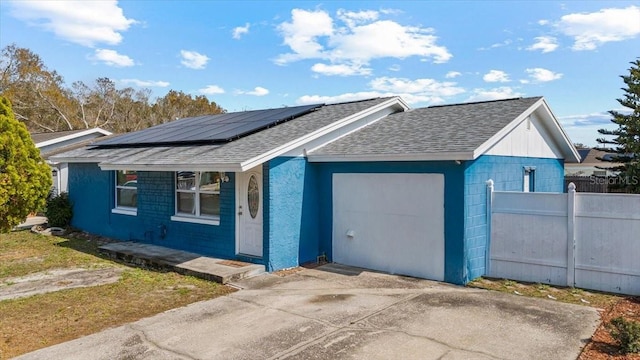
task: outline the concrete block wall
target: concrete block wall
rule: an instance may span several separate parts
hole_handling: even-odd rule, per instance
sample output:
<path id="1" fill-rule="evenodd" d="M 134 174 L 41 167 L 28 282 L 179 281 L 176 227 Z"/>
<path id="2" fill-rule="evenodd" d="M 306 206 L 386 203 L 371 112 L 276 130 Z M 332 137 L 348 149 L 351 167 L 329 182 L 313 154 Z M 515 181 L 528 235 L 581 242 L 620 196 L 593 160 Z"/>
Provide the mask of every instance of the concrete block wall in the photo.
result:
<path id="1" fill-rule="evenodd" d="M 222 184 L 220 204 L 221 208 L 220 225 L 209 225 L 172 221 L 170 217 L 175 214 L 174 172 L 138 172 L 138 204 L 137 215 L 115 214 L 111 212 L 115 205 L 115 173 L 111 171 L 103 171 L 95 164 L 70 164 L 69 195 L 74 207 L 73 226 L 92 233 L 127 241 L 138 241 L 213 256 L 228 258 L 235 258 L 235 177 L 233 173 L 227 173 L 230 181 Z"/>
<path id="2" fill-rule="evenodd" d="M 562 159 L 554 159 L 484 155 L 475 160 L 465 163 L 464 183 L 464 199 L 465 203 L 464 220 L 465 266 L 466 282 L 485 274 L 486 253 L 488 241 L 487 234 L 486 181 L 491 178 L 494 182 L 495 191 L 523 191 L 524 167 L 535 167 L 534 186 L 536 192 L 563 192 L 564 180 L 564 163 Z"/>

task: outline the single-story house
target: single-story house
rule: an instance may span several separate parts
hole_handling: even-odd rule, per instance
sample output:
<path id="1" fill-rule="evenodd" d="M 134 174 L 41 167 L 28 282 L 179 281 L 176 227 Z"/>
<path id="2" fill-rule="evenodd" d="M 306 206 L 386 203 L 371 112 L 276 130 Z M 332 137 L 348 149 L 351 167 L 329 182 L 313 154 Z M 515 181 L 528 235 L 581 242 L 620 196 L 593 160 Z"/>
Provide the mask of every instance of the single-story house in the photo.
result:
<path id="1" fill-rule="evenodd" d="M 72 225 L 90 232 L 119 239 L 148 243 L 207 255 L 264 264 L 268 272 L 292 267 L 324 257 L 330 261 L 388 272 L 462 284 L 484 274 L 488 241 L 486 221 L 486 180 L 493 179 L 496 190 L 563 192 L 564 162 L 579 162 L 579 155 L 542 96 L 460 104 L 412 109 L 398 96 L 327 105 L 323 104 L 221 114 L 182 119 L 109 139 L 56 156 L 57 161 L 69 162 L 69 193 L 75 210 Z"/>
<path id="2" fill-rule="evenodd" d="M 101 137 L 112 135 L 111 132 L 98 128 L 86 129 L 64 131 L 36 133 L 30 133 L 31 137 L 36 146 L 40 151 L 42 158 L 48 163 L 52 170 L 52 176 L 53 180 L 52 189 L 56 194 L 63 192 L 68 192 L 68 164 L 64 162 L 57 162 L 50 159 L 51 156 L 82 147 Z"/>
<path id="3" fill-rule="evenodd" d="M 622 163 L 607 161 L 607 159 L 611 159 L 613 154 L 601 150 L 590 148 L 586 149 L 580 148 L 577 150 L 581 157 L 581 161 L 578 163 L 567 164 L 565 167 L 565 175 L 570 176 L 615 176 L 618 172 L 606 169 L 623 165 Z"/>

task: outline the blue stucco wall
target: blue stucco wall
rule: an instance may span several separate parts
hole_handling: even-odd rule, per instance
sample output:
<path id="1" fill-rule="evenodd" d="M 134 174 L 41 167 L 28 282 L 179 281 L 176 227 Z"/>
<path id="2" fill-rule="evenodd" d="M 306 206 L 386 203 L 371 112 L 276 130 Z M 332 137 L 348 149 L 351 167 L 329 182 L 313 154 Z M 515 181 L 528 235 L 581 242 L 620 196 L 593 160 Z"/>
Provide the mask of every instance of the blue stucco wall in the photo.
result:
<path id="1" fill-rule="evenodd" d="M 465 163 L 464 178 L 465 185 L 464 190 L 464 241 L 465 247 L 464 254 L 464 281 L 467 282 L 485 274 L 486 256 L 488 241 L 487 235 L 486 180 L 493 179 L 495 191 L 522 191 L 523 187 L 524 167 L 535 167 L 535 174 L 534 179 L 536 192 L 562 192 L 564 184 L 564 162 L 560 159 L 551 159 L 484 155 L 475 160 Z"/>
<path id="2" fill-rule="evenodd" d="M 303 263 L 315 260 L 318 253 L 318 215 L 316 177 L 315 170 L 303 157 L 279 157 L 268 162 L 263 167 L 265 190 L 265 223 L 264 232 L 266 236 L 264 255 L 270 271 L 293 267 Z"/>
<path id="3" fill-rule="evenodd" d="M 463 226 L 464 222 L 463 214 L 464 198 L 464 166 L 451 161 L 446 162 L 368 162 L 346 163 L 313 163 L 312 166 L 316 168 L 316 176 L 318 188 L 319 222 L 319 254 L 325 254 L 331 260 L 332 252 L 332 233 L 333 223 L 332 216 L 333 212 L 332 201 L 332 175 L 336 173 L 440 173 L 445 175 L 445 281 L 458 284 L 462 284 L 467 280 L 464 271 L 464 245 L 463 240 L 464 230 Z"/>
<path id="4" fill-rule="evenodd" d="M 175 212 L 174 172 L 138 172 L 138 208 L 136 216 L 111 213 L 115 203 L 114 188 L 114 171 L 103 171 L 95 164 L 69 164 L 69 195 L 74 208 L 73 226 L 92 233 L 121 240 L 137 241 L 214 256 L 228 258 L 235 258 L 235 174 L 228 173 L 230 181 L 222 184 L 220 204 L 221 208 L 220 225 L 207 225 L 173 221 L 169 220 Z M 161 236 L 161 227 L 166 229 L 165 237 Z"/>

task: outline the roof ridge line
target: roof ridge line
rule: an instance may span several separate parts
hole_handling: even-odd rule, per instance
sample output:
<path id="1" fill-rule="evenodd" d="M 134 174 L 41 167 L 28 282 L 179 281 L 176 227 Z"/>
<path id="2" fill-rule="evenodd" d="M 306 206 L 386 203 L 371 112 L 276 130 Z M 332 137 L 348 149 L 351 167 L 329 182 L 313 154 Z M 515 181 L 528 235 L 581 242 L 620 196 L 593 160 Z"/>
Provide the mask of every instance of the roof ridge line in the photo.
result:
<path id="1" fill-rule="evenodd" d="M 501 102 L 517 100 L 528 99 L 540 98 L 543 96 L 534 96 L 532 97 L 517 97 L 502 99 L 489 100 L 470 102 L 455 103 L 451 104 L 433 105 L 426 107 L 429 108 L 436 108 L 453 106 L 468 105 L 487 103 Z"/>

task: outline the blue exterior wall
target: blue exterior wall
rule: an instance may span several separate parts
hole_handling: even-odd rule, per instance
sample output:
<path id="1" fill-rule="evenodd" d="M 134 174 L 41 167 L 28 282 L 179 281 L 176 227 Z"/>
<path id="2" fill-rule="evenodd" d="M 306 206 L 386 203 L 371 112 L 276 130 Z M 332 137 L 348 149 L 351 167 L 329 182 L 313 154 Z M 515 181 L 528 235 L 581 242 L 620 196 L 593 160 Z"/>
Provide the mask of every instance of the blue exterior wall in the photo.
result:
<path id="1" fill-rule="evenodd" d="M 482 156 L 475 160 L 459 165 L 452 161 L 428 162 L 376 162 L 310 163 L 303 157 L 280 157 L 263 164 L 264 255 L 262 259 L 256 258 L 247 259 L 235 255 L 235 175 L 228 173 L 230 181 L 222 184 L 220 226 L 170 221 L 175 211 L 174 172 L 138 172 L 138 216 L 115 214 L 110 211 L 114 208 L 114 171 L 103 171 L 95 164 L 69 164 L 69 195 L 74 207 L 73 226 L 92 233 L 123 240 L 132 240 L 225 258 L 237 258 L 267 265 L 268 272 L 291 267 L 315 260 L 318 255 L 326 255 L 331 261 L 333 224 L 332 177 L 333 173 L 442 173 L 445 177 L 445 281 L 458 284 L 463 284 L 485 273 L 486 252 L 488 243 L 486 217 L 486 181 L 493 178 L 496 191 L 522 191 L 524 167 L 535 167 L 535 192 L 562 192 L 564 184 L 564 166 L 562 160 L 503 156 Z M 166 228 L 165 237 L 161 236 L 161 228 Z"/>
<path id="2" fill-rule="evenodd" d="M 486 274 L 486 254 L 488 242 L 487 230 L 486 187 L 486 180 L 493 179 L 495 191 L 523 191 L 524 167 L 535 167 L 534 184 L 535 192 L 563 192 L 564 182 L 564 163 L 562 159 L 554 159 L 483 155 L 477 159 L 465 163 L 464 178 L 465 185 L 464 190 L 464 241 L 465 245 L 464 256 L 464 283 Z"/>
<path id="3" fill-rule="evenodd" d="M 315 169 L 302 157 L 280 157 L 270 161 L 263 166 L 265 188 L 264 192 L 265 202 L 264 212 L 265 223 L 264 232 L 266 240 L 264 253 L 268 271 L 272 271 L 292 267 L 315 260 L 318 253 L 318 195 L 320 190 L 316 186 L 316 178 Z"/>
<path id="4" fill-rule="evenodd" d="M 209 225 L 170 221 L 171 216 L 175 214 L 175 181 L 173 172 L 138 172 L 138 207 L 136 216 L 111 213 L 115 205 L 115 173 L 111 171 L 103 171 L 95 164 L 79 164 L 71 163 L 69 167 L 69 196 L 73 204 L 74 214 L 72 221 L 73 226 L 92 233 L 121 240 L 138 241 L 218 257 L 235 258 L 235 175 L 228 173 L 230 181 L 222 184 L 220 203 L 220 225 Z M 160 236 L 162 227 L 166 228 L 165 237 Z"/>
<path id="5" fill-rule="evenodd" d="M 451 161 L 442 162 L 379 162 L 311 163 L 312 167 L 316 167 L 316 179 L 318 187 L 319 223 L 319 254 L 325 254 L 331 260 L 332 252 L 333 213 L 332 194 L 332 175 L 336 173 L 437 173 L 444 174 L 445 180 L 445 187 L 444 191 L 445 201 L 445 281 L 458 284 L 466 283 L 466 275 L 464 271 L 464 231 L 463 227 L 464 199 L 464 166 Z"/>

